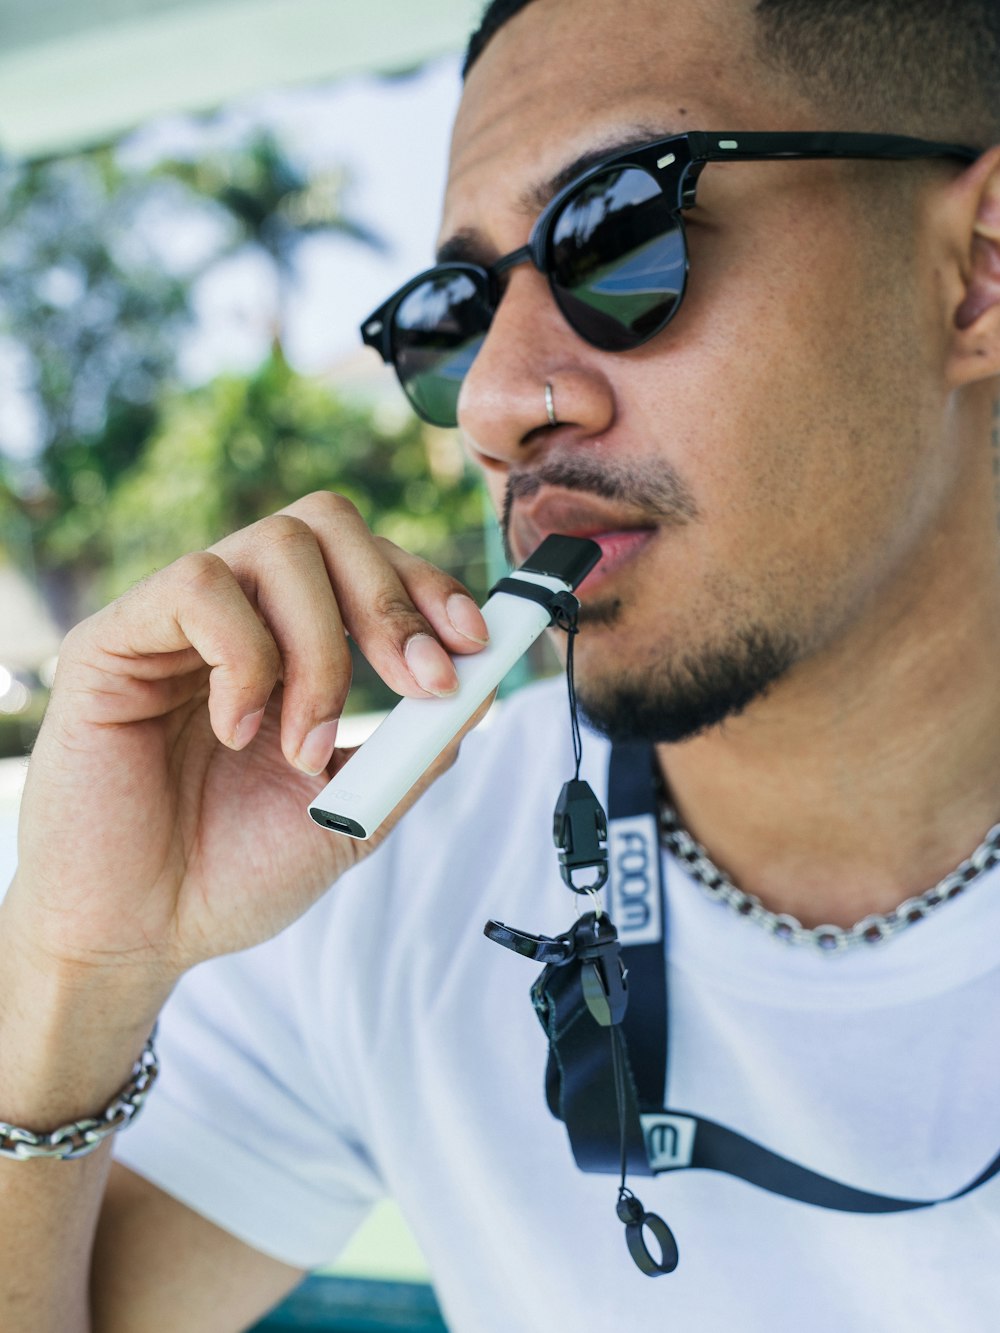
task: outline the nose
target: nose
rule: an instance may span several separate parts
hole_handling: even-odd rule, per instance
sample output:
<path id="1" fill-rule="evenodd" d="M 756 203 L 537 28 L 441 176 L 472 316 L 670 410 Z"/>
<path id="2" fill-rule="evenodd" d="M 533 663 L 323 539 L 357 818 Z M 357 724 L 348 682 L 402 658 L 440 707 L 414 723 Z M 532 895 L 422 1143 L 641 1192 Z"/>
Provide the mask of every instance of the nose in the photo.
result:
<path id="1" fill-rule="evenodd" d="M 513 270 L 488 332 L 466 376 L 458 399 L 458 423 L 473 459 L 487 471 L 505 471 L 511 464 L 522 466 L 552 438 L 549 404 L 559 426 L 573 429 L 578 437 L 593 437 L 609 429 L 615 417 L 615 395 L 600 363 L 608 355 L 590 347 L 568 326 L 556 306 L 544 276 L 527 263 Z M 551 400 L 545 387 L 551 385 Z"/>

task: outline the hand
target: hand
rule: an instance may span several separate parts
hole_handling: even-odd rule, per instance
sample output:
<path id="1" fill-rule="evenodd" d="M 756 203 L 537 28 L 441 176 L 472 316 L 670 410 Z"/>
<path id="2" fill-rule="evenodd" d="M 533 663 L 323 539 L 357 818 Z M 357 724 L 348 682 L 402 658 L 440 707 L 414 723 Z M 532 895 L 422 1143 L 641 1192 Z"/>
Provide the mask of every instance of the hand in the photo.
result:
<path id="1" fill-rule="evenodd" d="M 475 653 L 488 636 L 480 612 L 456 580 L 369 532 L 352 504 L 330 493 L 315 493 L 204 551 L 180 558 L 71 631 L 63 646 L 50 705 L 32 757 L 22 803 L 18 872 L 4 908 L 38 956 L 62 967 L 137 968 L 170 982 L 199 960 L 269 939 L 305 911 L 341 872 L 370 851 L 393 821 L 368 843 L 355 842 L 312 824 L 305 807 L 349 756 L 333 749 L 335 727 L 348 691 L 351 671 L 345 629 L 385 681 L 400 694 L 419 697 L 450 692 L 458 682 L 447 653 Z M 453 759 L 456 744 L 422 786 Z"/>

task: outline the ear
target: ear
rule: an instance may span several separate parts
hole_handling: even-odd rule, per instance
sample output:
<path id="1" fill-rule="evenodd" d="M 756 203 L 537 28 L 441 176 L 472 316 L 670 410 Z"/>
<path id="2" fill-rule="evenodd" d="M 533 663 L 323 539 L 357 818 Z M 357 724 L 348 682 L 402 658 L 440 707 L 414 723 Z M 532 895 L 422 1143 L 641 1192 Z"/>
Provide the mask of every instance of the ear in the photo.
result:
<path id="1" fill-rule="evenodd" d="M 956 183 L 956 222 L 961 220 L 963 231 L 961 274 L 963 289 L 955 311 L 949 368 L 951 381 L 958 386 L 1000 375 L 1000 146 L 984 154 Z"/>

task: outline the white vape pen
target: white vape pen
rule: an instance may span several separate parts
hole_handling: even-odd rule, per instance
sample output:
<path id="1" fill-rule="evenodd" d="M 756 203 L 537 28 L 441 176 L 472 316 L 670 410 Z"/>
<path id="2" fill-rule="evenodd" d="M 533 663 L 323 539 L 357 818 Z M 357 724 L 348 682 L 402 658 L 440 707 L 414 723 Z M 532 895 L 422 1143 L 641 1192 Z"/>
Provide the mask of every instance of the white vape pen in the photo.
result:
<path id="1" fill-rule="evenodd" d="M 308 807 L 311 818 L 324 827 L 360 839 L 368 839 L 552 620 L 549 597 L 572 592 L 601 559 L 601 546 L 587 539 L 552 534 L 515 572 L 499 583 L 481 609 L 489 631 L 489 643 L 477 654 L 452 658 L 460 682 L 457 692 L 445 698 L 402 699 Z"/>

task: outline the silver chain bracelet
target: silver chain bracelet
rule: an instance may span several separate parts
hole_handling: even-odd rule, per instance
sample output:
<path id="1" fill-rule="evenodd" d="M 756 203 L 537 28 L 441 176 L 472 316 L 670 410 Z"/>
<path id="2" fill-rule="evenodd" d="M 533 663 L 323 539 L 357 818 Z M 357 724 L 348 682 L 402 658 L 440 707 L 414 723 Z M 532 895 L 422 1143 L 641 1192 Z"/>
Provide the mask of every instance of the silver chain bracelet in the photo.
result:
<path id="1" fill-rule="evenodd" d="M 151 1035 L 134 1066 L 129 1080 L 106 1109 L 95 1118 L 86 1118 L 71 1122 L 47 1133 L 38 1133 L 0 1121 L 0 1158 L 23 1160 L 38 1158 L 75 1159 L 91 1153 L 109 1136 L 130 1123 L 140 1111 L 159 1073 L 159 1066 Z"/>
<path id="2" fill-rule="evenodd" d="M 847 929 L 831 924 L 808 928 L 789 914 L 777 914 L 764 907 L 757 897 L 736 887 L 725 873 L 711 861 L 705 850 L 679 822 L 676 811 L 667 804 L 660 804 L 660 841 L 711 899 L 724 905 L 784 943 L 814 948 L 827 955 L 858 947 L 878 945 L 920 921 L 949 901 L 959 896 L 973 883 L 1000 861 L 1000 825 L 994 826 L 971 856 L 929 890 L 904 902 L 891 913 L 870 915 Z"/>

